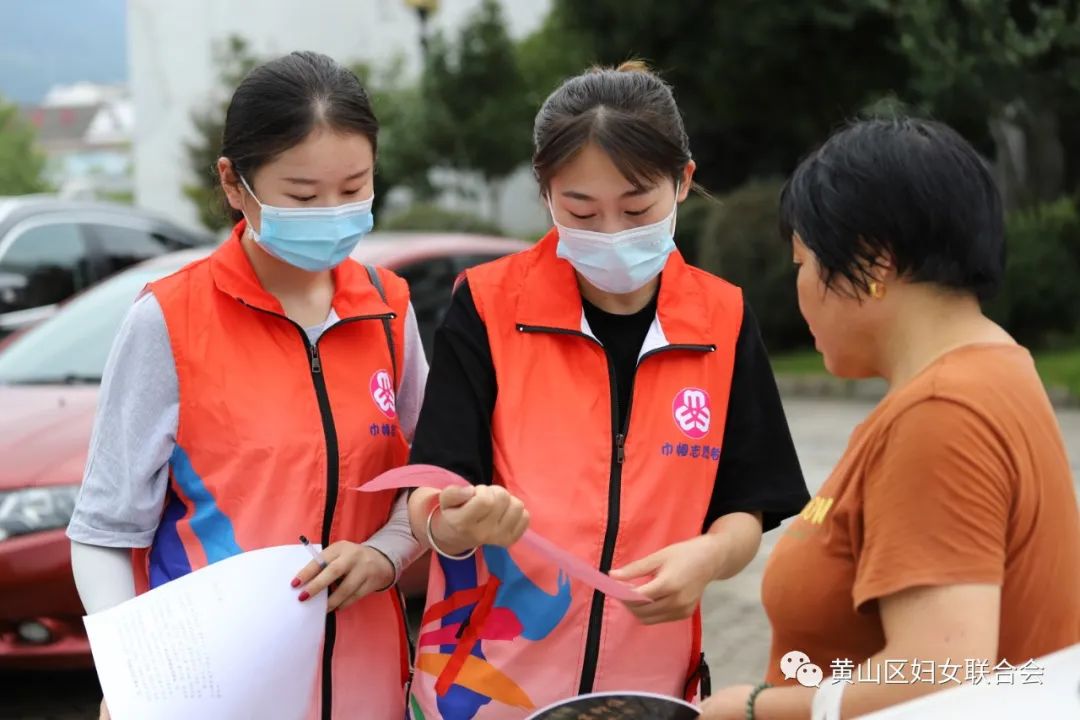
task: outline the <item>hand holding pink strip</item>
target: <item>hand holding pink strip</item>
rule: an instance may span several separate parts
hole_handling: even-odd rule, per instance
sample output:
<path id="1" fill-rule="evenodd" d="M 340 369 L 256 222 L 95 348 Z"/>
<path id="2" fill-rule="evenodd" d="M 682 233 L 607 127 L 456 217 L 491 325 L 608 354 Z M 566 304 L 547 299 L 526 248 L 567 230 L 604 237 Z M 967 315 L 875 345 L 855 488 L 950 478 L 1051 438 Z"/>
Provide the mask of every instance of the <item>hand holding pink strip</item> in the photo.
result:
<path id="1" fill-rule="evenodd" d="M 521 538 L 519 543 L 535 551 L 571 576 L 611 597 L 624 601 L 648 603 L 652 601 L 628 585 L 613 579 L 586 562 L 530 529 Z M 453 472 L 432 465 L 409 465 L 387 471 L 356 489 L 365 492 L 372 492 L 393 489 L 424 487 L 444 489 L 453 485 L 469 485 L 466 480 Z"/>

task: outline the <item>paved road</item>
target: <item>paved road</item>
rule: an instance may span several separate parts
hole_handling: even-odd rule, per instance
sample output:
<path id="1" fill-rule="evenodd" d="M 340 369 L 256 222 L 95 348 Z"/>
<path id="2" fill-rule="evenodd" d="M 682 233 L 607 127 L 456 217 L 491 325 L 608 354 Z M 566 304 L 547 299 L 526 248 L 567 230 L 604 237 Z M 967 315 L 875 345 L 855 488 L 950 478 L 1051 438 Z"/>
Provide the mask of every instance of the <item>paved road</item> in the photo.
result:
<path id="1" fill-rule="evenodd" d="M 712 587 L 705 600 L 705 645 L 716 687 L 729 684 L 757 682 L 763 675 L 768 654 L 769 630 L 760 602 L 760 582 L 765 560 L 783 528 L 768 534 L 758 555 L 749 567 L 738 577 Z M 93 672 L 56 674 L 0 674 L 0 720 L 94 720 L 99 696 Z M 800 400 L 786 402 L 792 430 L 811 493 L 818 489 L 843 451 L 850 431 L 869 413 L 872 405 L 846 401 Z M 1080 411 L 1066 411 L 1059 415 L 1072 463 L 1074 478 L 1080 481 Z"/>

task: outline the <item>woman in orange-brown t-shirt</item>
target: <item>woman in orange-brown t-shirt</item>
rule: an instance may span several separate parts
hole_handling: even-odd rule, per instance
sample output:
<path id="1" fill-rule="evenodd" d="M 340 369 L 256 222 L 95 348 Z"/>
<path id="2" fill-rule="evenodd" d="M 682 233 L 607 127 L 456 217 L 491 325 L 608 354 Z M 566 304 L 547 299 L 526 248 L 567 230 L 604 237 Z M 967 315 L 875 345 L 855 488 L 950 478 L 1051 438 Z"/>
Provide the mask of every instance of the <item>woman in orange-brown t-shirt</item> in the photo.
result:
<path id="1" fill-rule="evenodd" d="M 952 130 L 934 122 L 903 119 L 859 122 L 839 132 L 795 170 L 781 197 L 782 230 L 793 246 L 800 306 L 830 373 L 844 378 L 884 377 L 891 392 L 852 435 L 848 449 L 830 477 L 776 545 L 765 572 L 762 598 L 774 632 L 766 684 L 723 689 L 705 704 L 704 718 L 806 718 L 831 704 L 833 717 L 854 717 L 1003 669 L 1015 685 L 1043 681 L 1036 659 L 1080 641 L 1080 530 L 1076 495 L 1059 427 L 1029 353 L 982 313 L 980 305 L 999 285 L 1005 268 L 1002 204 L 990 172 L 971 146 Z"/>

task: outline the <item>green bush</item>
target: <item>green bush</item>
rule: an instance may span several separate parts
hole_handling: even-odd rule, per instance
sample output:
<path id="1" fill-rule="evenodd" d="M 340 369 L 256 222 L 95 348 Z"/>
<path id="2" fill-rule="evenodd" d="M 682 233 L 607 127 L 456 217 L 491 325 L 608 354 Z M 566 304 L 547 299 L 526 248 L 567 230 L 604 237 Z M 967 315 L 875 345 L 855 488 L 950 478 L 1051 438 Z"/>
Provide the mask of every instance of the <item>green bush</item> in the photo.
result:
<path id="1" fill-rule="evenodd" d="M 381 217 L 377 219 L 376 226 L 379 231 L 418 231 L 483 234 L 500 236 L 504 233 L 496 224 L 470 214 L 447 210 L 436 205 L 423 203 L 414 205 L 404 211 L 387 215 L 385 219 Z"/>
<path id="2" fill-rule="evenodd" d="M 691 215 L 691 224 L 696 232 L 696 244 L 693 255 L 697 265 L 741 287 L 758 320 L 768 349 L 772 352 L 809 346 L 811 341 L 806 325 L 798 310 L 795 286 L 795 274 L 790 245 L 778 237 L 778 198 L 782 181 L 764 180 L 750 183 L 717 200 L 705 200 L 705 210 Z M 680 232 L 686 229 L 680 212 Z"/>
<path id="3" fill-rule="evenodd" d="M 699 246 L 699 239 L 710 214 L 716 208 L 716 200 L 692 192 L 678 208 L 676 224 L 675 242 L 680 252 L 688 263 L 700 267 Z"/>
<path id="4" fill-rule="evenodd" d="M 999 295 L 988 305 L 987 312 L 1022 343 L 1035 349 L 1080 342 L 1080 213 L 1072 200 L 1065 198 L 1012 213 L 1006 220 L 1007 257 L 1005 282 Z"/>
<path id="5" fill-rule="evenodd" d="M 779 180 L 754 181 L 715 201 L 702 198 L 689 199 L 680 210 L 678 230 L 680 248 L 689 261 L 742 287 L 759 321 L 765 341 L 771 351 L 784 351 L 808 346 L 812 340 L 798 311 L 790 246 L 777 236 Z M 1001 293 L 986 307 L 988 313 L 1026 346 L 1035 349 L 1080 345 L 1080 210 L 1074 201 L 1065 198 L 1014 213 L 1007 218 L 1007 268 Z"/>

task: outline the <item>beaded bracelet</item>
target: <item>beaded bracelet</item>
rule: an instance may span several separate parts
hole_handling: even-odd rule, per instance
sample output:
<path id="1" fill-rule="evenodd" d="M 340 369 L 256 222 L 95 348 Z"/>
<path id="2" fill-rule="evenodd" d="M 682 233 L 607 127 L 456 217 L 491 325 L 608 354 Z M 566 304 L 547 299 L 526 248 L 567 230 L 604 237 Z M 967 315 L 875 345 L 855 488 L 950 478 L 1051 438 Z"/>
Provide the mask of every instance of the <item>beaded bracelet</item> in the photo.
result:
<path id="1" fill-rule="evenodd" d="M 429 514 L 426 526 L 427 539 L 431 547 L 436 553 L 445 558 L 452 560 L 463 560 L 471 557 L 477 552 L 476 546 L 466 553 L 458 556 L 452 555 L 445 552 L 441 549 L 433 538 L 432 527 L 432 523 L 434 515 L 440 509 L 437 504 Z"/>
<path id="2" fill-rule="evenodd" d="M 757 697 L 762 691 L 773 687 L 772 683 L 762 682 L 753 688 L 748 698 L 746 708 L 746 720 L 755 720 L 755 710 L 754 708 Z"/>

